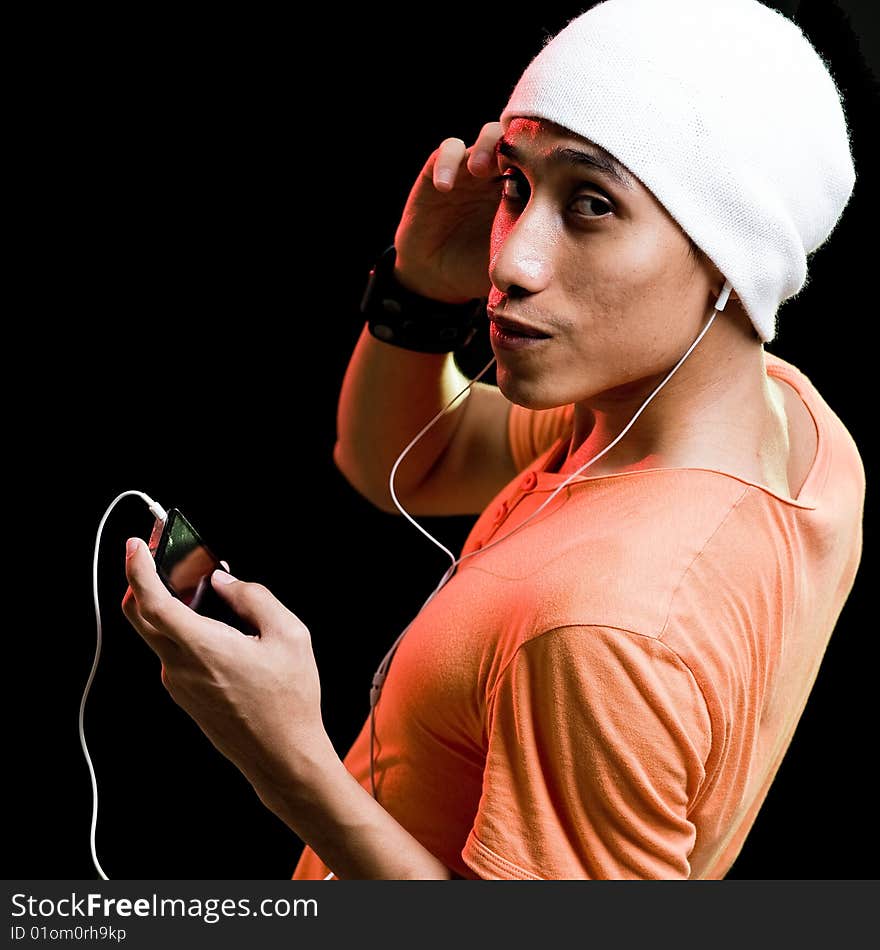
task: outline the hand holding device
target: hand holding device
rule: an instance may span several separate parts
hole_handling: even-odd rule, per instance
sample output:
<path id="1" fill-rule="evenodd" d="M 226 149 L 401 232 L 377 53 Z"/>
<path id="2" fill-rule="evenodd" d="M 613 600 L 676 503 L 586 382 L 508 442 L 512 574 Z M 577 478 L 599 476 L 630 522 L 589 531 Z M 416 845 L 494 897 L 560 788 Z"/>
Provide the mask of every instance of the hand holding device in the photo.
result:
<path id="1" fill-rule="evenodd" d="M 129 621 L 162 662 L 162 682 L 173 700 L 192 717 L 216 748 L 241 770 L 267 808 L 282 807 L 289 818 L 293 802 L 315 802 L 315 790 L 327 788 L 339 779 L 320 773 L 346 774 L 323 725 L 319 677 L 308 628 L 262 584 L 233 578 L 212 580 L 238 616 L 249 618 L 260 636 L 245 637 L 225 624 L 195 613 L 165 586 L 146 545 L 139 539 L 131 538 L 126 547 L 125 573 L 130 585 L 121 609 Z"/>
<path id="2" fill-rule="evenodd" d="M 179 509 L 171 507 L 164 522 L 157 518 L 148 545 L 154 557 L 158 575 L 166 587 L 183 603 L 207 617 L 221 621 L 249 635 L 255 635 L 256 631 L 232 610 L 216 593 L 211 584 L 211 576 L 216 569 L 225 569 L 225 565 L 206 544 L 196 530 Z"/>

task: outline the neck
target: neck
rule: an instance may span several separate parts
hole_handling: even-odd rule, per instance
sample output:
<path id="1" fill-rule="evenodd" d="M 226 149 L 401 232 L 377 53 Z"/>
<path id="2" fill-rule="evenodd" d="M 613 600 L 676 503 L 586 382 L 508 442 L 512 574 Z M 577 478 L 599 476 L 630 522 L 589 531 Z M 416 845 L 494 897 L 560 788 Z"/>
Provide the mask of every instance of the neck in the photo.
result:
<path id="1" fill-rule="evenodd" d="M 705 467 L 738 474 L 764 481 L 778 478 L 780 461 L 787 452 L 787 432 L 781 393 L 767 378 L 763 346 L 752 336 L 744 313 L 737 308 L 731 314 L 719 313 L 705 335 L 618 443 L 584 471 L 587 476 L 650 468 Z M 570 473 L 610 445 L 668 373 L 671 366 L 657 375 L 600 394 L 575 406 L 573 436 L 563 470 Z"/>

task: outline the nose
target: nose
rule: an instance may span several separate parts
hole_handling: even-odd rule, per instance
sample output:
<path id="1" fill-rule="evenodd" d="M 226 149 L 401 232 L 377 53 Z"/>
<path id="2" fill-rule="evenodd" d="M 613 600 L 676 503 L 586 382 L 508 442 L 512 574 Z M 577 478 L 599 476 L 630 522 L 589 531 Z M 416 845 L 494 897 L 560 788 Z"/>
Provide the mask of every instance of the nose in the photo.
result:
<path id="1" fill-rule="evenodd" d="M 553 238 L 550 227 L 541 219 L 540 208 L 528 207 L 514 220 L 500 214 L 495 223 L 490 260 L 489 275 L 493 285 L 501 292 L 512 295 L 518 291 L 525 293 L 538 293 L 548 285 L 552 271 L 552 252 Z"/>

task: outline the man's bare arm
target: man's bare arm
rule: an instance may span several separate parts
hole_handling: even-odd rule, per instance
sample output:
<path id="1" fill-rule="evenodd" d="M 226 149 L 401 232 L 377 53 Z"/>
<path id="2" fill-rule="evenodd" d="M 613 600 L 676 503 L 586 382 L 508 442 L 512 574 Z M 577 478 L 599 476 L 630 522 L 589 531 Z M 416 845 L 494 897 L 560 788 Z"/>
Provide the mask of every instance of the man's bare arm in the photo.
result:
<path id="1" fill-rule="evenodd" d="M 338 438 L 333 459 L 352 486 L 382 510 L 397 513 L 387 485 L 393 464 L 409 442 L 469 381 L 455 364 L 452 354 L 424 354 L 403 350 L 374 339 L 365 326 L 347 369 L 338 404 Z M 395 492 L 406 510 L 416 515 L 445 515 L 478 513 L 516 473 L 507 440 L 507 415 L 510 405 L 496 387 L 477 382 L 417 443 L 399 466 L 395 480 Z"/>
<path id="2" fill-rule="evenodd" d="M 501 197 L 494 148 L 501 133 L 500 122 L 486 123 L 470 150 L 460 138 L 447 138 L 428 158 L 412 188 L 395 235 L 395 277 L 407 288 L 432 300 L 458 302 L 489 294 L 488 260 L 491 225 Z M 452 355 L 411 352 L 374 339 L 365 326 L 348 365 L 339 398 L 334 458 L 339 469 L 360 493 L 383 510 L 397 513 L 387 484 L 397 457 L 422 428 L 470 382 L 456 365 Z M 477 382 L 418 442 L 398 467 L 394 489 L 407 511 L 423 515 L 476 514 L 516 474 L 507 444 L 508 402 L 496 387 Z"/>

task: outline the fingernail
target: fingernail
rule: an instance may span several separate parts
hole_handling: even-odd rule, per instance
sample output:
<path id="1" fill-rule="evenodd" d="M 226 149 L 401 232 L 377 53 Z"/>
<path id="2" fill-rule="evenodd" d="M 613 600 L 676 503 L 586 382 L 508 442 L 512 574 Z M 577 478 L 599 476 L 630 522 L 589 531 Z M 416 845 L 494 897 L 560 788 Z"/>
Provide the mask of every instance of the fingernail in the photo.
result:
<path id="1" fill-rule="evenodd" d="M 225 584 L 229 584 L 237 580 L 235 577 L 229 573 L 221 569 L 215 569 L 213 576 L 217 581 L 218 583 Z"/>
<path id="2" fill-rule="evenodd" d="M 443 170 L 445 171 L 439 171 L 436 176 L 436 181 L 438 185 L 450 185 L 452 181 L 452 176 L 450 172 Z"/>
<path id="3" fill-rule="evenodd" d="M 139 544 L 139 538 L 129 538 L 126 543 L 126 556 L 129 557 L 133 555 L 137 551 Z"/>
<path id="4" fill-rule="evenodd" d="M 476 154 L 472 157 L 471 164 L 473 169 L 482 171 L 489 167 L 489 157 L 484 153 L 481 152 Z"/>

